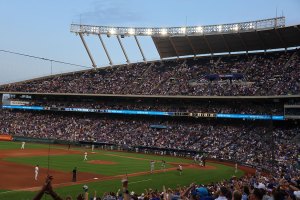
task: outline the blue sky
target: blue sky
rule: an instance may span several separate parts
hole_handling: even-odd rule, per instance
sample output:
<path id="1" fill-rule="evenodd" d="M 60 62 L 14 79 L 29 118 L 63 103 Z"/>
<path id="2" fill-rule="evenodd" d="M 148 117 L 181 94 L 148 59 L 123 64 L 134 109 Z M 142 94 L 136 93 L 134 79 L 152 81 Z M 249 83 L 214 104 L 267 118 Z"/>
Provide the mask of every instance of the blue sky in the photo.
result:
<path id="1" fill-rule="evenodd" d="M 79 64 L 87 66 L 92 66 L 79 38 L 69 31 L 71 23 L 77 23 L 99 25 L 124 26 L 165 26 L 204 25 L 240 22 L 275 17 L 277 7 L 277 14 L 286 16 L 286 25 L 300 24 L 300 0 L 294 0 L 181 0 L 47 0 L 0 0 L 0 49 L 14 51 L 37 56 Z M 0 52 L 0 84 L 10 82 L 22 80 L 43 75 L 51 74 L 51 63 Z M 98 66 L 106 66 L 108 61 L 98 39 L 90 36 L 86 39 Z M 115 37 L 103 37 L 113 59 L 114 63 L 126 63 Z M 133 38 L 125 38 L 123 41 L 132 62 L 139 61 L 141 57 L 135 44 Z M 145 51 L 146 57 L 150 60 L 159 58 L 150 38 L 141 38 L 141 44 Z M 53 73 L 84 69 L 79 67 L 73 67 L 52 62 Z"/>

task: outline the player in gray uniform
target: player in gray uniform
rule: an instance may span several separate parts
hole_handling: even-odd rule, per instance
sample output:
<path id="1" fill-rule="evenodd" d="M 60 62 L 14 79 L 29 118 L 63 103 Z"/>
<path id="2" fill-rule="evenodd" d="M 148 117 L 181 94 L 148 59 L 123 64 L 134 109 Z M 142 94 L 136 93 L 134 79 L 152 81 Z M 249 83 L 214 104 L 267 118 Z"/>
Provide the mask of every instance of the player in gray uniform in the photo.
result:
<path id="1" fill-rule="evenodd" d="M 150 161 L 150 173 L 152 174 L 155 168 L 155 161 L 151 160 L 153 161 Z"/>
<path id="2" fill-rule="evenodd" d="M 178 165 L 177 171 L 178 170 L 180 175 L 182 175 L 182 169 L 183 171 L 182 165 Z"/>

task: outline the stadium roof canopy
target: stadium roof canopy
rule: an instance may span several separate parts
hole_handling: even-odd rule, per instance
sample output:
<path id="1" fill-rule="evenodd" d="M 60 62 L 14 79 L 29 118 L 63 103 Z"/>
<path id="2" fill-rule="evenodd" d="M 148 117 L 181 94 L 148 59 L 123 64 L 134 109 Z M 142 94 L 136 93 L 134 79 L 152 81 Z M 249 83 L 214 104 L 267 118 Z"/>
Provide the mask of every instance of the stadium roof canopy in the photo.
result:
<path id="1" fill-rule="evenodd" d="M 158 37 L 152 37 L 152 38 L 161 57 L 161 58 L 185 56 L 192 55 L 221 53 L 225 53 L 238 52 L 245 51 L 245 52 L 257 50 L 266 50 L 284 48 L 295 47 L 300 46 L 300 25 L 293 26 L 275 28 L 264 30 L 258 30 L 246 31 L 234 33 L 229 33 L 211 34 L 196 36 L 180 36 Z"/>
<path id="2" fill-rule="evenodd" d="M 266 19 L 261 20 L 228 24 L 197 26 L 175 27 L 121 27 L 99 26 L 75 24 L 71 24 L 71 32 L 75 33 L 79 35 L 91 61 L 93 68 L 97 66 L 83 36 L 94 35 L 98 36 L 111 65 L 112 65 L 112 60 L 100 35 L 107 35 L 107 37 L 116 36 L 127 62 L 130 63 L 126 50 L 122 43 L 120 38 L 133 36 L 136 42 L 144 61 L 147 61 L 137 36 L 146 36 L 151 37 L 161 58 L 167 58 L 185 56 L 193 56 L 220 53 L 242 52 L 277 49 L 284 48 L 296 47 L 300 46 L 300 25 L 285 27 L 285 17 L 280 17 L 276 18 Z"/>

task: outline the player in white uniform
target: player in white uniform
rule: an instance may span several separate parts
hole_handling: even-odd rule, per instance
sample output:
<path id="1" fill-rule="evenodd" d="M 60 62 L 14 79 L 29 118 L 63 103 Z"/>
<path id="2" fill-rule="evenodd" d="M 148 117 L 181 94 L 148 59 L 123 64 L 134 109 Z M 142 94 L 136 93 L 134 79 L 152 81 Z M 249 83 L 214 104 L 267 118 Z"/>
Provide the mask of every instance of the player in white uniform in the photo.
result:
<path id="1" fill-rule="evenodd" d="M 92 146 L 92 152 L 94 152 L 94 143 Z"/>
<path id="2" fill-rule="evenodd" d="M 40 165 L 36 165 L 35 170 L 35 180 L 37 181 L 38 180 L 39 166 Z"/>
<path id="3" fill-rule="evenodd" d="M 198 153 L 196 156 L 195 154 L 194 161 L 196 164 L 198 161 L 199 155 Z"/>
<path id="4" fill-rule="evenodd" d="M 155 166 L 155 162 L 153 160 L 151 161 L 150 162 L 150 173 L 152 174 L 154 170 Z"/>
<path id="5" fill-rule="evenodd" d="M 25 142 L 22 142 L 21 145 L 21 149 L 25 149 Z"/>
<path id="6" fill-rule="evenodd" d="M 181 165 L 178 165 L 178 169 L 177 170 L 179 171 L 180 175 L 182 175 L 182 171 L 183 169 Z"/>
<path id="7" fill-rule="evenodd" d="M 87 152 L 85 152 L 84 155 L 84 161 L 88 160 L 87 159 Z"/>
<path id="8" fill-rule="evenodd" d="M 235 173 L 239 172 L 238 171 L 238 165 L 239 164 L 235 163 Z"/>

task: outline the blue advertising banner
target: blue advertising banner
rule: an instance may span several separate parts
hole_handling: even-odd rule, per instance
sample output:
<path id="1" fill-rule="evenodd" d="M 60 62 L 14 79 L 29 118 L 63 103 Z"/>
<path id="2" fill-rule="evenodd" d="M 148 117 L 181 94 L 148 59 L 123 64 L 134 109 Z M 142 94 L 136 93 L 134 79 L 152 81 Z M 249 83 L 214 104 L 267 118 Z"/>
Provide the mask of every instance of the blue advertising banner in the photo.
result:
<path id="1" fill-rule="evenodd" d="M 16 109 L 31 110 L 44 110 L 44 107 L 38 106 L 26 106 L 10 105 L 3 105 L 2 108 L 7 109 Z"/>
<path id="2" fill-rule="evenodd" d="M 227 118 L 244 119 L 252 119 L 252 120 L 256 119 L 261 120 L 271 120 L 269 119 L 276 120 L 284 120 L 284 116 L 262 115 L 245 114 L 216 114 L 216 117 L 219 118 Z"/>
<path id="3" fill-rule="evenodd" d="M 105 113 L 115 114 L 136 115 L 143 115 L 164 116 L 176 116 L 176 112 L 170 112 L 154 111 L 132 110 L 115 110 L 105 109 L 107 110 L 101 109 L 79 108 L 60 108 L 59 111 L 80 112 L 84 112 Z M 195 117 L 207 117 L 226 118 L 239 119 L 260 120 L 285 120 L 284 116 L 280 115 L 265 115 L 243 114 L 231 114 L 217 113 L 219 114 L 196 113 L 196 115 L 193 114 L 195 113 L 189 113 L 191 114 L 186 116 Z M 57 108 L 53 108 L 37 106 L 33 106 L 11 105 L 3 105 L 2 108 L 5 109 L 12 109 L 33 110 L 51 110 L 56 111 Z"/>

